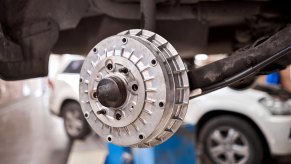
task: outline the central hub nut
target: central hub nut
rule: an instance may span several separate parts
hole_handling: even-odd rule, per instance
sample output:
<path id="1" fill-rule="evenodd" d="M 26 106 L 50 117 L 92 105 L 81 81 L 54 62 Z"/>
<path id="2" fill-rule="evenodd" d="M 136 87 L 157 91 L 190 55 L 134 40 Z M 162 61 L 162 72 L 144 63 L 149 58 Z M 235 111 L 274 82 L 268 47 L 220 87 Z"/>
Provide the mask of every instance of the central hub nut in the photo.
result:
<path id="1" fill-rule="evenodd" d="M 97 88 L 97 92 L 96 90 L 98 100 L 103 106 L 108 107 L 118 108 L 119 107 L 125 103 L 127 96 L 127 88 L 124 82 L 118 77 L 111 76 L 103 79 L 98 83 Z"/>

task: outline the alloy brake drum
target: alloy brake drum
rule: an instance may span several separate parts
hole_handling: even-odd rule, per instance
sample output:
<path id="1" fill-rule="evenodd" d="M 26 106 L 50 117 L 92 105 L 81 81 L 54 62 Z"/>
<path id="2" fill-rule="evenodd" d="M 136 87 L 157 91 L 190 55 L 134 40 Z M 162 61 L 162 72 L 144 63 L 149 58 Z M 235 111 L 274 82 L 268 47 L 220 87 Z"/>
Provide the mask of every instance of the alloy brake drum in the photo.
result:
<path id="1" fill-rule="evenodd" d="M 142 147 L 151 147 L 162 143 L 172 136 L 182 124 L 187 110 L 189 98 L 189 87 L 187 73 L 185 66 L 177 52 L 169 42 L 157 34 L 146 30 L 135 29 L 122 32 L 114 36 L 104 39 L 91 50 L 84 62 L 80 75 L 80 99 L 82 110 L 86 119 L 97 134 L 107 141 L 121 146 Z"/>

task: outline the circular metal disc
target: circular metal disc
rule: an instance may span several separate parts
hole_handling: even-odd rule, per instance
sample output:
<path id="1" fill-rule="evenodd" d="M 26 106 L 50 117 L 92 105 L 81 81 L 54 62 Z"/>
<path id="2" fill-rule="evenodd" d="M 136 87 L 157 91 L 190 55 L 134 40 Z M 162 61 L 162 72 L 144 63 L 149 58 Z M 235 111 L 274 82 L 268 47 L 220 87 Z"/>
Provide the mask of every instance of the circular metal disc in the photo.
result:
<path id="1" fill-rule="evenodd" d="M 121 146 L 144 147 L 149 147 L 157 145 L 163 142 L 175 133 L 182 123 L 186 113 L 189 99 L 189 87 L 186 69 L 182 61 L 174 47 L 166 40 L 153 32 L 137 29 L 126 31 L 105 39 L 96 45 L 89 53 L 83 65 L 80 76 L 80 100 L 82 109 L 87 120 L 92 128 L 105 140 Z M 107 96 L 114 100 L 113 92 L 118 95 L 122 94 L 123 98 L 115 98 L 121 102 L 115 103 L 110 103 L 106 99 Z M 100 81 L 102 81 L 102 87 L 97 87 Z M 110 86 L 118 89 L 109 88 Z M 108 81 L 108 85 L 104 82 Z"/>

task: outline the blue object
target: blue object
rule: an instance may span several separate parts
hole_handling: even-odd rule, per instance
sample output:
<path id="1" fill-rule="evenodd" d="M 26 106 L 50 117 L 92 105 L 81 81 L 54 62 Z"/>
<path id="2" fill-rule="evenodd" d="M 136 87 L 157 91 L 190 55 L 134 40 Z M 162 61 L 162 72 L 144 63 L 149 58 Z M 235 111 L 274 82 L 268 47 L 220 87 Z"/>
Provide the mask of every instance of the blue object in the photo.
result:
<path id="1" fill-rule="evenodd" d="M 189 163 L 194 164 L 196 163 L 195 148 L 194 139 L 195 131 L 195 127 L 192 125 L 184 125 L 179 128 L 179 129 L 171 138 L 162 144 L 151 148 L 133 148 L 134 163 L 137 164 L 184 164 Z"/>
<path id="2" fill-rule="evenodd" d="M 280 76 L 279 72 L 276 72 L 266 75 L 266 81 L 265 79 L 266 84 L 275 85 L 279 85 L 280 83 Z"/>
<path id="3" fill-rule="evenodd" d="M 124 157 L 125 152 L 126 153 L 131 154 L 131 148 L 127 147 L 123 147 L 117 146 L 113 144 L 107 144 L 108 149 L 108 153 L 107 155 L 104 163 L 107 164 L 122 164 L 127 163 L 129 162 L 125 162 L 123 157 Z"/>
<path id="4" fill-rule="evenodd" d="M 131 149 L 126 147 L 122 147 L 111 144 L 108 144 L 108 154 L 106 159 L 105 164 L 121 164 L 126 163 L 123 159 L 124 153 L 132 153 L 133 159 L 133 164 L 184 164 L 188 163 L 195 164 L 196 162 L 195 147 L 194 141 L 195 137 L 194 138 L 195 132 L 195 126 L 191 125 L 182 125 L 176 133 L 172 137 L 162 144 L 151 148 L 135 148 Z"/>

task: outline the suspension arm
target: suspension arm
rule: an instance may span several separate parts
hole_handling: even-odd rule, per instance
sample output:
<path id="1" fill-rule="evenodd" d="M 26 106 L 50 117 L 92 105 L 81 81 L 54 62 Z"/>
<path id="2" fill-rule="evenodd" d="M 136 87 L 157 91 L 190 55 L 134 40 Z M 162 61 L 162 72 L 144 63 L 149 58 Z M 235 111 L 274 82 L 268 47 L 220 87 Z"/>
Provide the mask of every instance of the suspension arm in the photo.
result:
<path id="1" fill-rule="evenodd" d="M 236 82 L 255 75 L 260 73 L 263 69 L 269 66 L 274 62 L 279 60 L 283 57 L 286 58 L 291 57 L 289 53 L 291 49 L 291 26 L 288 26 L 283 29 L 262 42 L 263 43 L 256 44 L 246 49 L 241 49 L 235 52 L 229 57 L 215 62 L 199 68 L 188 71 L 188 76 L 191 90 L 201 90 L 195 94 L 190 97 L 193 98 L 216 90 L 230 85 Z"/>

